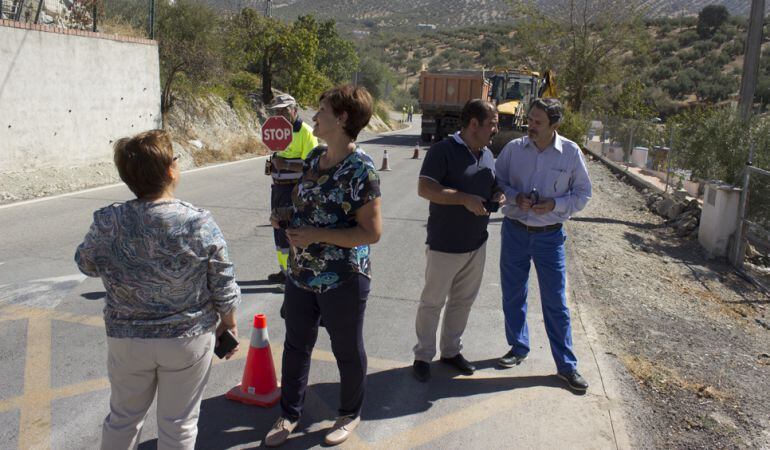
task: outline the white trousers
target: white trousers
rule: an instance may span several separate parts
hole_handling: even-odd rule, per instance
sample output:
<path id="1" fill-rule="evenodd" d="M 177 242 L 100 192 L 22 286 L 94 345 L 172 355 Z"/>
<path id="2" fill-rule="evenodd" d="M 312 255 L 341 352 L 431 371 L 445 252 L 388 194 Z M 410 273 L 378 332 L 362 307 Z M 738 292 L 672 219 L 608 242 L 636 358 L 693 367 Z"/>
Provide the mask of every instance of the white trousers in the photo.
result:
<path id="1" fill-rule="evenodd" d="M 146 414 L 157 392 L 158 449 L 193 449 L 196 441 L 198 416 L 203 393 L 210 371 L 215 340 L 213 331 L 189 338 L 149 339 L 127 338 L 108 338 L 108 372 L 111 388 L 110 411 L 103 424 L 101 449 L 137 449 Z"/>

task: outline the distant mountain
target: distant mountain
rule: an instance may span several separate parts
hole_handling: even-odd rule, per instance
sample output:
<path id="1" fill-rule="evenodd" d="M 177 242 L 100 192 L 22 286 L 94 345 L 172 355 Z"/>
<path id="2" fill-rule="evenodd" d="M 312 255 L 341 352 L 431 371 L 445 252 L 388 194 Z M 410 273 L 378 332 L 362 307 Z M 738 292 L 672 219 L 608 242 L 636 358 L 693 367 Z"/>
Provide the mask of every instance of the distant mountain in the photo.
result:
<path id="1" fill-rule="evenodd" d="M 272 14 L 283 19 L 292 20 L 301 15 L 312 14 L 321 19 L 333 18 L 341 24 L 388 27 L 407 26 L 415 26 L 419 23 L 432 24 L 442 28 L 459 26 L 478 25 L 507 21 L 510 8 L 507 0 L 303 0 L 272 0 Z M 695 15 L 705 6 L 712 4 L 723 4 L 732 15 L 749 16 L 751 0 L 643 0 L 649 9 L 649 15 L 653 17 L 673 17 Z M 211 0 L 209 2 L 232 9 L 248 6 L 264 11 L 267 0 Z M 545 7 L 554 2 L 547 0 L 539 0 Z M 770 12 L 770 2 L 767 2 L 767 11 Z"/>

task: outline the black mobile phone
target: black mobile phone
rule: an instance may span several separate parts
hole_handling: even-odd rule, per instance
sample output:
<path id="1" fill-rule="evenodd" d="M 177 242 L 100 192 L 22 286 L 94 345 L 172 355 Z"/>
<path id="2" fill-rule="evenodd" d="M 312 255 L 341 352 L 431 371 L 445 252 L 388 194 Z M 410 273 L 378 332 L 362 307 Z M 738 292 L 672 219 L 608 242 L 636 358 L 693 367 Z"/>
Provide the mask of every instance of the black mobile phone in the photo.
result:
<path id="1" fill-rule="evenodd" d="M 500 204 L 499 202 L 490 200 L 483 203 L 486 210 L 491 213 L 496 212 L 499 210 Z"/>
<path id="2" fill-rule="evenodd" d="M 221 359 L 225 357 L 229 353 L 239 344 L 236 338 L 232 334 L 229 330 L 225 330 L 217 339 L 215 349 L 214 351 L 216 356 Z"/>

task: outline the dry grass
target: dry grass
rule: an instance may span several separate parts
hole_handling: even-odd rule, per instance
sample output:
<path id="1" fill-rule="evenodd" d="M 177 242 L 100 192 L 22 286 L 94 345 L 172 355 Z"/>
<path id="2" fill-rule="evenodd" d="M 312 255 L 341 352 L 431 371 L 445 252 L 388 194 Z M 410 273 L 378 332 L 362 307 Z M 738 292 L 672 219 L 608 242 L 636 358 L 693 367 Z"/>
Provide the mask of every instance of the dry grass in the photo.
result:
<path id="1" fill-rule="evenodd" d="M 193 160 L 196 166 L 201 166 L 212 163 L 219 162 L 239 160 L 246 156 L 261 156 L 269 153 L 269 151 L 263 143 L 254 137 L 245 137 L 228 143 L 220 150 L 215 150 L 207 148 L 201 149 L 194 149 L 192 152 Z"/>
<path id="2" fill-rule="evenodd" d="M 639 383 L 647 386 L 658 392 L 667 390 L 673 388 L 690 392 L 702 398 L 708 398 L 722 401 L 728 398 L 728 395 L 711 386 L 695 381 L 688 380 L 682 377 L 673 370 L 660 365 L 636 355 L 622 355 L 620 358 L 623 364 Z"/>
<path id="3" fill-rule="evenodd" d="M 106 34 L 115 34 L 121 36 L 126 36 L 140 38 L 147 38 L 146 30 L 136 28 L 121 19 L 115 18 L 108 18 L 97 24 L 100 32 Z"/>

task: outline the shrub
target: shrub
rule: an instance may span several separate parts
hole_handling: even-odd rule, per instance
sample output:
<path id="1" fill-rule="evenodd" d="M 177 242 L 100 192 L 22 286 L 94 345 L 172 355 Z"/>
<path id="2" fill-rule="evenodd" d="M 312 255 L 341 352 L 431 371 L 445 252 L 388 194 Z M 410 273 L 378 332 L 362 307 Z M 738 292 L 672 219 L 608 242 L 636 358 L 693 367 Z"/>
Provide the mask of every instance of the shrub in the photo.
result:
<path id="1" fill-rule="evenodd" d="M 580 112 L 566 108 L 564 118 L 558 130 L 559 134 L 577 143 L 582 146 L 584 142 L 589 126 L 589 120 L 583 116 Z"/>
<path id="2" fill-rule="evenodd" d="M 684 47 L 688 46 L 694 42 L 698 39 L 698 35 L 694 30 L 689 30 L 683 32 L 679 34 L 678 39 L 680 47 Z"/>
<path id="3" fill-rule="evenodd" d="M 744 45 L 742 41 L 738 40 L 734 40 L 724 45 L 723 52 L 727 55 L 732 58 L 742 54 L 744 51 Z"/>
<path id="4" fill-rule="evenodd" d="M 660 65 L 651 70 L 649 74 L 650 78 L 655 81 L 660 81 L 668 79 L 673 75 L 672 71 L 668 67 Z"/>
<path id="5" fill-rule="evenodd" d="M 756 148 L 754 161 L 756 166 L 766 168 L 770 167 L 770 118 L 755 117 L 747 124 L 740 119 L 731 107 L 706 109 L 700 108 L 682 113 L 674 117 L 670 122 L 675 127 L 674 156 L 677 166 L 693 170 L 693 176 L 703 179 L 718 179 L 734 184 L 739 182 L 741 173 L 747 159 L 750 143 L 755 142 Z"/>
<path id="6" fill-rule="evenodd" d="M 681 70 L 682 66 L 682 60 L 677 56 L 673 56 L 664 60 L 660 64 L 661 67 L 665 67 L 674 72 Z"/>
<path id="7" fill-rule="evenodd" d="M 261 78 L 258 76 L 248 72 L 242 71 L 231 76 L 230 81 L 231 86 L 243 93 L 259 92 L 261 88 Z"/>
<path id="8" fill-rule="evenodd" d="M 691 48 L 680 52 L 679 56 L 682 60 L 686 62 L 692 62 L 698 60 L 703 55 L 693 48 Z"/>
<path id="9" fill-rule="evenodd" d="M 668 57 L 672 55 L 675 51 L 679 49 L 679 46 L 677 42 L 673 40 L 665 40 L 660 43 L 657 47 L 657 49 L 661 56 Z"/>

